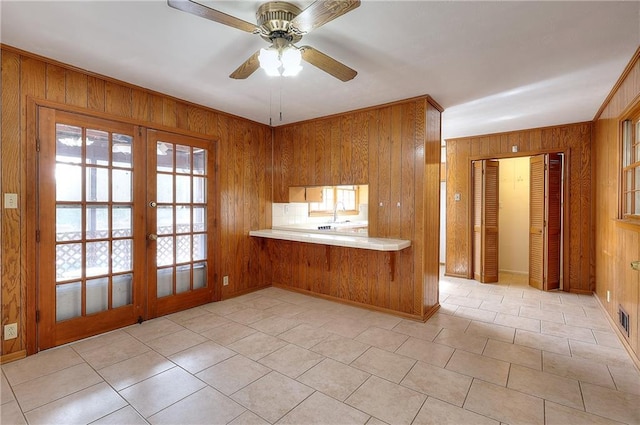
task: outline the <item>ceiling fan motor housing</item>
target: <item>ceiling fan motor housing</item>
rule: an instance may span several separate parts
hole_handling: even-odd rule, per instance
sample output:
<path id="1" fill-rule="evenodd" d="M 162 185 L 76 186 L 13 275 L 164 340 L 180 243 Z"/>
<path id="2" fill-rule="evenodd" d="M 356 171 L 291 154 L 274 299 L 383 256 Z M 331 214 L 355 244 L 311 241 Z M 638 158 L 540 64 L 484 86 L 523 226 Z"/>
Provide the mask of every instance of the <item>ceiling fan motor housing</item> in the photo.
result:
<path id="1" fill-rule="evenodd" d="M 301 39 L 302 35 L 296 33 L 291 26 L 291 22 L 295 17 L 301 13 L 301 9 L 291 3 L 278 1 L 265 3 L 261 5 L 256 13 L 256 17 L 258 25 L 262 30 L 261 37 L 267 41 L 272 42 L 276 39 L 285 39 L 290 43 L 295 43 Z"/>

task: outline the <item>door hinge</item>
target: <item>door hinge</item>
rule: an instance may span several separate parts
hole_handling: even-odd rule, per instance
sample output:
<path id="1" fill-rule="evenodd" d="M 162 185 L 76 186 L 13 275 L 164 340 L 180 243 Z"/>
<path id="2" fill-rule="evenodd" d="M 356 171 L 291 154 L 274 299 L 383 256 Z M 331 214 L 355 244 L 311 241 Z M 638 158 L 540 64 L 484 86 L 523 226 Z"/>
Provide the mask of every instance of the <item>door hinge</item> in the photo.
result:
<path id="1" fill-rule="evenodd" d="M 40 312 L 41 311 L 37 310 L 36 309 L 35 316 L 36 323 L 39 323 L 40 319 Z"/>
<path id="2" fill-rule="evenodd" d="M 216 228 L 217 226 L 217 218 L 213 220 L 213 227 Z"/>
<path id="3" fill-rule="evenodd" d="M 140 138 L 142 135 L 142 128 L 140 127 L 138 128 L 139 134 Z"/>
<path id="4" fill-rule="evenodd" d="M 40 139 L 38 138 L 36 138 L 36 152 L 40 152 Z"/>
<path id="5" fill-rule="evenodd" d="M 36 230 L 36 242 L 39 243 L 40 241 L 40 231 L 38 230 Z"/>

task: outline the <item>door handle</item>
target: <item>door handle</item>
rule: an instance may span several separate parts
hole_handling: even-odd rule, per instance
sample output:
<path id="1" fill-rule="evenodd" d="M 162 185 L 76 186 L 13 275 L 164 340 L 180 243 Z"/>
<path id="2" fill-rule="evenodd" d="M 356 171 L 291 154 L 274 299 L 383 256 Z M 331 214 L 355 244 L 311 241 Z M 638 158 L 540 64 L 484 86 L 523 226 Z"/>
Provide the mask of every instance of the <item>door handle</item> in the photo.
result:
<path id="1" fill-rule="evenodd" d="M 635 261 L 631 262 L 631 268 L 634 270 L 640 270 L 640 261 Z"/>
<path id="2" fill-rule="evenodd" d="M 159 238 L 158 237 L 156 234 L 148 234 L 147 237 L 148 240 L 155 241 Z"/>
<path id="3" fill-rule="evenodd" d="M 148 205 L 150 206 L 148 207 L 155 208 L 157 205 L 158 204 L 154 201 L 150 201 Z"/>

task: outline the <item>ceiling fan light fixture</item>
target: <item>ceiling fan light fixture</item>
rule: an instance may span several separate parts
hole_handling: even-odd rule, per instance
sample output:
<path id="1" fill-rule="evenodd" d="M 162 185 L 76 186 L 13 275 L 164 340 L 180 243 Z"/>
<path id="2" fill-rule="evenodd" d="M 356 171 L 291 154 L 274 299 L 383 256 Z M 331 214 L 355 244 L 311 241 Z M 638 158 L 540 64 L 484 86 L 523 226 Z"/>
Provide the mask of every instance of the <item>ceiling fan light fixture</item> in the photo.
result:
<path id="1" fill-rule="evenodd" d="M 298 49 L 293 46 L 288 46 L 281 52 L 281 58 L 282 64 L 284 69 L 283 76 L 294 76 L 298 74 L 302 69 L 301 62 L 302 57 L 301 53 Z"/>
<path id="2" fill-rule="evenodd" d="M 259 62 L 262 69 L 270 76 L 280 76 L 279 68 L 281 64 L 278 51 L 272 48 L 266 49 L 262 48 L 258 57 Z"/>

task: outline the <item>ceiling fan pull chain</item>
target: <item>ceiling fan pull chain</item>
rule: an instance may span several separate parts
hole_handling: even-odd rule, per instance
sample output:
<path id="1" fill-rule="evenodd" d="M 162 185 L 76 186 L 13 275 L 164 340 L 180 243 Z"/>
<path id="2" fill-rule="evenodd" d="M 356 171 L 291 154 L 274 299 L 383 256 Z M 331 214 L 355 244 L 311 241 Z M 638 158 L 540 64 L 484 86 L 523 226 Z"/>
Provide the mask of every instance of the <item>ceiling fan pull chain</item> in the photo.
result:
<path id="1" fill-rule="evenodd" d="M 279 117 L 281 123 L 282 121 L 282 79 L 280 79 L 280 103 L 279 110 L 280 108 Z"/>

